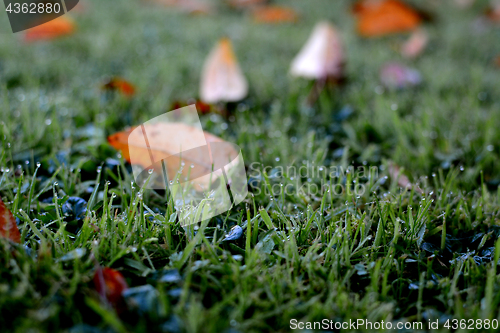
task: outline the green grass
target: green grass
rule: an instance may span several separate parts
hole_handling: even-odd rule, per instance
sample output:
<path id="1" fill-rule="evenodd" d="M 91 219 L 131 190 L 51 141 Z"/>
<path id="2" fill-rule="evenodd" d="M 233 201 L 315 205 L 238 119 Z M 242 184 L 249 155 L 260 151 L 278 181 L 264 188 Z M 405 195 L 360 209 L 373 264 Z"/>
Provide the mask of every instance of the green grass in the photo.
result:
<path id="1" fill-rule="evenodd" d="M 435 14 L 434 22 L 427 26 L 432 41 L 423 56 L 414 61 L 401 60 L 396 47 L 406 36 L 366 40 L 356 36 L 347 1 L 286 1 L 301 13 L 301 21 L 292 25 L 256 25 L 247 15 L 222 9 L 216 16 L 188 16 L 135 1 L 91 1 L 87 13 L 74 16 L 80 30 L 73 36 L 48 43 L 24 44 L 14 34 L 2 34 L 0 45 L 0 196 L 18 219 L 23 244 L 15 245 L 0 239 L 0 327 L 2 331 L 114 331 L 235 332 L 290 331 L 290 320 L 307 321 L 365 319 L 370 321 L 426 323 L 439 319 L 443 333 L 446 319 L 499 319 L 500 283 L 496 265 L 500 254 L 500 163 L 500 98 L 499 71 L 491 63 L 499 51 L 500 29 L 488 25 L 482 31 L 475 20 L 484 8 L 483 2 L 464 12 L 447 3 L 419 2 L 419 6 Z M 244 203 L 196 227 L 181 228 L 166 193 L 134 187 L 130 168 L 107 143 L 106 136 L 169 111 L 172 102 L 197 97 L 202 61 L 219 38 L 226 35 L 231 38 L 252 92 L 228 120 L 216 114 L 202 116 L 203 128 L 241 146 L 254 188 Z M 314 108 L 305 107 L 311 83 L 288 76 L 289 64 L 307 38 L 316 21 L 329 19 L 341 30 L 347 53 L 347 85 L 323 92 Z M 92 281 L 96 264 L 120 270 L 136 295 L 128 296 L 126 309 L 119 313 L 101 301 Z M 380 65 L 396 59 L 420 70 L 425 81 L 415 89 L 378 92 Z M 300 167 L 309 163 L 326 168 L 355 166 L 377 167 L 378 172 L 368 176 L 353 172 L 336 178 L 319 175 L 301 177 L 279 172 L 289 166 Z M 294 183 L 296 188 L 325 183 L 336 184 L 364 184 L 367 190 L 361 194 L 324 192 L 312 196 L 300 191 L 268 193 Z M 120 75 L 137 85 L 138 95 L 131 100 L 101 94 L 99 86 L 106 75 Z M 62 208 L 70 196 L 88 200 L 87 216 L 78 221 L 64 215 Z M 400 188 L 388 171 L 391 161 L 402 167 L 402 171 L 425 192 Z M 233 242 L 222 241 L 234 225 L 243 227 L 243 237 Z M 256 162 L 269 167 L 266 174 L 259 174 L 249 166 Z M 346 106 L 354 112 L 345 118 Z"/>

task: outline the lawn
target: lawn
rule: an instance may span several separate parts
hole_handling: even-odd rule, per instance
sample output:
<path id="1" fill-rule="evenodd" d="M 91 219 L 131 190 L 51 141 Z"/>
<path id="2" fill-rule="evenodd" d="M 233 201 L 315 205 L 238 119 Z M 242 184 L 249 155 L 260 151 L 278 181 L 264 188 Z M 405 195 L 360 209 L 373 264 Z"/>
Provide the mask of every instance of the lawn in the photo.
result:
<path id="1" fill-rule="evenodd" d="M 500 70 L 493 61 L 500 52 L 500 27 L 480 19 L 488 3 L 481 0 L 464 11 L 449 1 L 413 1 L 432 16 L 424 25 L 431 39 L 423 55 L 412 61 L 401 57 L 399 47 L 409 34 L 364 39 L 357 34 L 350 1 L 306 0 L 274 1 L 294 8 L 301 15 L 297 23 L 257 24 L 248 14 L 221 6 L 215 15 L 189 15 L 140 0 L 88 0 L 83 12 L 70 14 L 78 27 L 73 35 L 51 41 L 24 43 L 20 34 L 2 33 L 0 42 L 0 196 L 16 218 L 21 235 L 20 245 L 0 237 L 0 331 L 5 332 L 247 332 L 288 331 L 310 322 L 327 321 L 331 327 L 319 328 L 337 332 L 340 324 L 360 320 L 391 325 L 393 330 L 349 326 L 341 331 L 486 331 L 499 324 L 500 276 L 497 271 L 500 254 Z M 251 91 L 242 102 L 230 104 L 230 114 L 209 113 L 200 116 L 205 130 L 241 147 L 249 180 L 249 193 L 244 202 L 203 223 L 182 228 L 168 191 L 142 189 L 135 184 L 130 166 L 108 142 L 106 137 L 171 110 L 173 103 L 198 98 L 200 75 L 205 58 L 220 38 L 229 36 Z M 325 89 L 311 107 L 306 100 L 314 83 L 289 75 L 290 65 L 318 21 L 330 20 L 340 31 L 346 54 L 346 83 Z M 404 89 L 384 89 L 379 80 L 380 67 L 394 60 L 421 71 L 422 84 Z M 96 289 L 94 274 L 105 266 L 121 272 L 129 288 L 114 302 L 105 300 Z M 100 90 L 103 81 L 112 76 L 124 77 L 135 85 L 138 92 L 131 98 Z M 403 187 L 395 169 L 414 185 Z M 0 22 L 5 27 L 7 16 L 1 13 Z M 320 190 L 327 183 L 335 190 Z"/>

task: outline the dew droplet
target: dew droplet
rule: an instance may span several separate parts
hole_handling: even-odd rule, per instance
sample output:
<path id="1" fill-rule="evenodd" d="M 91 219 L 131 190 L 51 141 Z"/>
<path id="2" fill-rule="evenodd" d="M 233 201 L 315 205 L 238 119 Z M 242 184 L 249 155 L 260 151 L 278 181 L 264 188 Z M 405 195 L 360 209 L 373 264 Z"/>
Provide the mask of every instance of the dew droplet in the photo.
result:
<path id="1" fill-rule="evenodd" d="M 153 174 L 154 170 L 155 169 L 149 169 L 148 172 L 148 174 L 151 174 L 149 175 Z"/>

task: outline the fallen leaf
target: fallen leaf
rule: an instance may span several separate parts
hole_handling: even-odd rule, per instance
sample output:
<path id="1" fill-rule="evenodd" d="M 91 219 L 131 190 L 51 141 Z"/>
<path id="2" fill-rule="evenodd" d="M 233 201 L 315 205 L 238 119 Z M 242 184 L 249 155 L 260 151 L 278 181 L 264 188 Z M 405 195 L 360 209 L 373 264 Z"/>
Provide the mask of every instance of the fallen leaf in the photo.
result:
<path id="1" fill-rule="evenodd" d="M 499 55 L 495 58 L 494 62 L 497 67 L 500 67 L 500 55 Z"/>
<path id="2" fill-rule="evenodd" d="M 181 123 L 169 123 L 160 122 L 156 123 L 143 125 L 139 128 L 134 128 L 108 136 L 108 142 L 116 149 L 120 150 L 124 158 L 130 163 L 132 162 L 130 156 L 134 156 L 134 163 L 138 164 L 145 170 L 154 169 L 155 174 L 162 175 L 163 171 L 161 161 L 165 161 L 167 175 L 170 180 L 175 179 L 179 171 L 181 179 L 189 177 L 198 190 L 206 189 L 223 174 L 220 169 L 238 156 L 238 151 L 230 144 L 218 137 L 194 127 Z M 199 146 L 200 141 L 206 141 L 207 146 Z M 145 144 L 144 133 L 147 133 L 148 143 Z M 187 167 L 178 169 L 183 162 Z M 195 148 L 186 148 L 183 152 L 182 147 L 197 147 Z M 218 147 L 213 150 L 209 147 Z M 199 137 L 202 132 L 203 138 Z"/>
<path id="3" fill-rule="evenodd" d="M 238 101 L 246 97 L 248 90 L 248 84 L 237 62 L 230 40 L 224 37 L 216 46 L 209 55 L 204 65 L 201 77 L 200 97 L 203 102 L 210 103 Z"/>
<path id="4" fill-rule="evenodd" d="M 354 8 L 354 12 L 357 17 L 357 30 L 359 34 L 365 37 L 374 37 L 401 32 L 411 31 L 417 28 L 421 23 L 422 19 L 418 12 L 399 0 L 365 0 L 355 4 Z"/>
<path id="5" fill-rule="evenodd" d="M 417 85 L 421 83 L 422 79 L 419 71 L 416 70 L 397 63 L 390 63 L 383 66 L 380 72 L 380 77 L 381 81 L 386 87 L 396 89 L 401 89 Z"/>
<path id="6" fill-rule="evenodd" d="M 404 57 L 411 58 L 415 58 L 421 54 L 427 46 L 428 42 L 428 34 L 423 30 L 418 30 L 413 33 L 408 40 L 404 43 L 402 47 L 401 52 Z"/>
<path id="7" fill-rule="evenodd" d="M 27 30 L 24 35 L 24 40 L 27 42 L 32 42 L 40 40 L 49 40 L 64 36 L 71 34 L 76 30 L 74 21 L 67 17 L 67 15 L 63 15 L 53 20 L 32 28 Z"/>
<path id="8" fill-rule="evenodd" d="M 120 272 L 110 268 L 106 267 L 105 268 L 97 267 L 93 279 L 94 284 L 97 292 L 112 305 L 116 307 L 122 300 L 122 292 L 129 288 L 123 276 Z"/>
<path id="9" fill-rule="evenodd" d="M 210 104 L 207 104 L 199 100 L 196 100 L 192 101 L 185 102 L 179 101 L 174 101 L 169 109 L 173 110 L 181 108 L 189 105 L 194 104 L 198 112 L 202 114 L 206 114 L 212 112 L 213 108 Z"/>
<path id="10" fill-rule="evenodd" d="M 413 186 L 408 177 L 400 172 L 400 167 L 393 163 L 390 163 L 388 169 L 389 174 L 393 179 L 397 180 L 398 186 L 402 188 L 408 189 L 412 189 Z M 424 194 L 424 192 L 419 186 L 415 186 L 414 188 L 416 192 L 420 194 Z"/>
<path id="11" fill-rule="evenodd" d="M 298 19 L 298 13 L 293 9 L 288 7 L 276 6 L 265 6 L 256 8 L 253 12 L 253 18 L 256 22 L 263 23 L 277 23 L 296 22 Z"/>
<path id="12" fill-rule="evenodd" d="M 492 1 L 491 4 L 490 8 L 487 9 L 486 13 L 486 17 L 491 21 L 496 22 L 500 22 L 500 1 Z"/>
<path id="13" fill-rule="evenodd" d="M 314 79 L 325 79 L 329 77 L 333 77 L 337 78 L 342 77 L 344 61 L 344 53 L 341 39 L 336 29 L 329 22 L 321 22 L 316 25 L 311 35 L 302 49 L 292 62 L 291 69 L 291 75 Z"/>
<path id="14" fill-rule="evenodd" d="M 16 221 L 11 212 L 5 205 L 0 198 L 0 235 L 14 242 L 19 243 L 21 242 L 21 236 L 19 230 L 17 226 Z"/>
<path id="15" fill-rule="evenodd" d="M 113 90 L 118 91 L 124 95 L 128 97 L 135 95 L 136 89 L 131 83 L 123 79 L 118 77 L 114 77 L 109 80 L 103 84 L 102 89 L 107 90 Z"/>

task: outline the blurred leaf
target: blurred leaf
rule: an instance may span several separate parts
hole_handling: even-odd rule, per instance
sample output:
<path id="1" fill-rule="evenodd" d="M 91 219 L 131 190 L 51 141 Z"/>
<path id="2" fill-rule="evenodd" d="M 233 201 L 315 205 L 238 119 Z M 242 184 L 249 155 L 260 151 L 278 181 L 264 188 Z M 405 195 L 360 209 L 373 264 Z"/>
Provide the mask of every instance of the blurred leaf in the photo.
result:
<path id="1" fill-rule="evenodd" d="M 0 198 L 0 235 L 14 242 L 19 243 L 21 242 L 21 236 L 15 220 L 10 210 L 8 209 Z"/>
<path id="2" fill-rule="evenodd" d="M 70 19 L 66 14 L 53 20 L 27 30 L 24 35 L 24 40 L 27 42 L 32 42 L 42 40 L 49 40 L 68 35 L 74 33 L 76 27 L 74 21 Z"/>
<path id="3" fill-rule="evenodd" d="M 136 88 L 129 82 L 122 78 L 116 77 L 114 77 L 105 82 L 102 86 L 102 89 L 107 90 L 113 91 L 117 91 L 127 97 L 131 97 L 135 95 L 136 91 Z"/>
<path id="4" fill-rule="evenodd" d="M 122 292 L 129 288 L 123 276 L 120 272 L 110 268 L 104 267 L 106 268 L 97 267 L 94 275 L 93 280 L 95 287 L 96 291 L 105 299 L 116 308 L 119 304 L 122 299 Z"/>
<path id="5" fill-rule="evenodd" d="M 425 49 L 428 43 L 428 35 L 425 30 L 419 29 L 412 33 L 409 39 L 404 43 L 402 47 L 401 52 L 404 57 L 411 58 L 415 58 L 421 54 Z"/>
<path id="6" fill-rule="evenodd" d="M 357 17 L 357 30 L 359 34 L 365 37 L 376 37 L 394 33 L 411 31 L 420 25 L 422 20 L 419 13 L 401 1 L 397 0 L 363 0 L 357 2 L 354 7 L 354 13 Z"/>
<path id="7" fill-rule="evenodd" d="M 289 7 L 277 6 L 265 6 L 256 8 L 253 12 L 253 18 L 256 22 L 263 23 L 278 23 L 297 22 L 299 17 L 298 13 L 293 9 Z"/>

